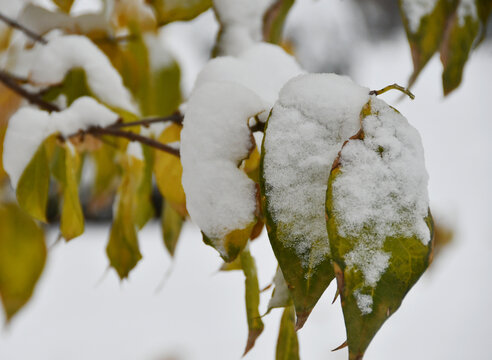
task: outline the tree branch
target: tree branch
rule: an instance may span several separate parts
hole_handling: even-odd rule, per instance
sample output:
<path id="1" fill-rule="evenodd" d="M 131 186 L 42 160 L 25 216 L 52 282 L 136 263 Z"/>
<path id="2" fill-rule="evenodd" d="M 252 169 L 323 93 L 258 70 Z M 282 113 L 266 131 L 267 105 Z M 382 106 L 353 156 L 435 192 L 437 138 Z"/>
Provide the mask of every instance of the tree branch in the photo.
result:
<path id="1" fill-rule="evenodd" d="M 20 24 L 16 21 L 12 19 L 11 19 L 0 12 L 0 21 L 2 21 L 11 27 L 21 31 L 22 32 L 28 37 L 35 41 L 40 43 L 42 44 L 46 44 L 48 43 L 46 39 L 40 35 Z"/>
<path id="2" fill-rule="evenodd" d="M 111 126 L 103 128 L 101 127 L 95 126 L 89 128 L 85 131 L 81 131 L 75 134 L 69 136 L 69 138 L 79 136 L 83 136 L 86 134 L 90 134 L 94 136 L 98 137 L 106 135 L 118 137 L 125 138 L 131 141 L 136 141 L 149 146 L 168 153 L 180 158 L 180 154 L 179 150 L 150 138 L 128 131 L 120 130 Z"/>
<path id="3" fill-rule="evenodd" d="M 56 105 L 52 103 L 46 101 L 41 98 L 38 94 L 30 92 L 17 83 L 16 78 L 4 71 L 0 70 L 0 80 L 4 85 L 24 98 L 30 102 L 28 103 L 34 104 L 47 111 L 51 112 L 56 111 L 60 111 L 60 108 Z"/>
<path id="4" fill-rule="evenodd" d="M 181 125 L 183 120 L 183 115 L 178 112 L 166 117 L 161 117 L 142 119 L 137 121 L 129 122 L 122 122 L 121 120 L 114 124 L 109 126 L 109 128 L 118 129 L 125 127 L 140 126 L 149 127 L 152 123 L 172 122 L 176 124 Z"/>

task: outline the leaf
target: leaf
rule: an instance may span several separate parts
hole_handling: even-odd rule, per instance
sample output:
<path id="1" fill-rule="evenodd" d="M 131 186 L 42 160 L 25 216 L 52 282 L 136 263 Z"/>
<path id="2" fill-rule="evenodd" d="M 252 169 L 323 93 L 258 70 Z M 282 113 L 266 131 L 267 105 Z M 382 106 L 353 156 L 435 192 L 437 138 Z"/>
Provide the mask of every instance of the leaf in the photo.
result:
<path id="1" fill-rule="evenodd" d="M 74 1 L 75 0 L 53 0 L 54 3 L 64 12 L 68 14 L 69 13 Z"/>
<path id="2" fill-rule="evenodd" d="M 441 59 L 444 68 L 442 76 L 444 95 L 447 95 L 459 86 L 461 82 L 464 67 L 468 59 L 470 52 L 479 32 L 480 26 L 480 22 L 473 3 L 468 3 L 462 1 L 455 12 L 452 16 L 447 27 L 447 30 L 441 46 Z M 466 15 L 460 16 L 461 12 Z"/>
<path id="3" fill-rule="evenodd" d="M 59 183 L 61 187 L 63 195 L 63 199 L 60 223 L 60 230 L 63 237 L 68 241 L 81 235 L 84 231 L 84 217 L 80 203 L 78 187 L 78 174 L 80 167 L 80 160 L 79 156 L 71 144 L 65 143 L 62 147 L 58 147 L 55 153 L 55 159 L 52 173 Z"/>
<path id="4" fill-rule="evenodd" d="M 291 305 L 292 301 L 289 290 L 282 273 L 280 267 L 278 267 L 275 275 L 273 281 L 275 287 L 272 293 L 272 296 L 269 302 L 267 310 L 267 314 L 274 308 L 286 307 Z"/>
<path id="5" fill-rule="evenodd" d="M 219 270 L 220 271 L 229 271 L 242 270 L 241 257 L 237 257 L 231 262 L 224 262 L 224 263 Z"/>
<path id="6" fill-rule="evenodd" d="M 247 354 L 253 347 L 257 338 L 259 337 L 263 330 L 264 326 L 259 313 L 260 291 L 258 282 L 257 273 L 255 262 L 249 251 L 246 247 L 240 254 L 243 272 L 245 276 L 245 292 L 246 310 L 249 332 L 246 347 L 243 356 Z"/>
<path id="7" fill-rule="evenodd" d="M 138 187 L 136 194 L 137 203 L 136 224 L 139 229 L 142 229 L 149 220 L 155 216 L 155 212 L 152 200 L 152 195 L 153 185 L 152 180 L 154 157 L 154 150 L 148 146 L 142 144 L 142 150 L 144 158 L 144 163 L 143 176 Z"/>
<path id="8" fill-rule="evenodd" d="M 154 172 L 157 186 L 161 194 L 182 216 L 186 216 L 186 200 L 184 191 L 181 183 L 182 171 L 182 166 L 179 158 L 171 154 L 160 151 L 155 154 Z M 158 141 L 167 144 L 180 141 L 181 125 L 171 124 L 160 134 Z"/>
<path id="9" fill-rule="evenodd" d="M 263 20 L 263 40 L 275 44 L 280 44 L 282 41 L 282 37 L 284 26 L 285 21 L 289 12 L 295 1 L 296 0 L 276 0 L 270 7 L 265 14 Z"/>
<path id="10" fill-rule="evenodd" d="M 44 94 L 43 98 L 47 101 L 52 102 L 56 100 L 60 95 L 64 95 L 66 97 L 67 105 L 69 106 L 78 98 L 84 96 L 93 96 L 93 95 L 87 83 L 86 74 L 84 70 L 79 68 L 77 68 L 69 71 L 61 84 L 50 87 Z"/>
<path id="11" fill-rule="evenodd" d="M 112 224 L 109 241 L 106 250 L 111 265 L 117 272 L 121 279 L 127 278 L 130 272 L 142 257 L 139 249 L 137 233 L 136 215 L 138 200 L 136 197 L 137 190 L 143 175 L 144 165 L 143 161 L 128 155 L 122 161 L 122 165 L 124 170 L 124 174 L 118 189 L 117 205 Z"/>
<path id="12" fill-rule="evenodd" d="M 194 18 L 210 8 L 212 5 L 212 0 L 149 0 L 148 2 L 154 7 L 159 25 L 163 25 L 175 21 L 183 21 L 190 20 Z"/>
<path id="13" fill-rule="evenodd" d="M 255 223 L 251 223 L 245 228 L 232 231 L 223 238 L 217 239 L 212 239 L 207 236 L 202 232 L 203 239 L 204 243 L 216 249 L 219 253 L 222 259 L 226 262 L 231 262 L 235 260 L 238 255 L 239 255 L 246 245 L 251 235 L 252 231 L 255 226 Z"/>
<path id="14" fill-rule="evenodd" d="M 0 294 L 7 321 L 10 321 L 13 316 L 25 305 L 32 295 L 36 284 L 43 270 L 45 264 L 47 251 L 43 232 L 30 217 L 13 204 L 2 204 L 0 207 Z"/>
<path id="15" fill-rule="evenodd" d="M 91 188 L 91 198 L 89 202 L 89 209 L 91 213 L 96 213 L 107 206 L 112 199 L 117 187 L 117 178 L 119 171 L 115 157 L 117 153 L 113 147 L 103 143 L 100 148 L 93 151 L 90 154 L 95 166 L 95 171 L 93 184 Z"/>
<path id="16" fill-rule="evenodd" d="M 424 67 L 438 49 L 443 38 L 446 27 L 448 17 L 452 14 L 456 6 L 456 0 L 437 0 L 435 7 L 428 12 L 422 13 L 420 17 L 416 17 L 413 9 L 420 6 L 413 0 L 399 0 L 403 23 L 405 28 L 412 55 L 414 70 L 410 78 L 408 88 L 413 84 Z"/>
<path id="17" fill-rule="evenodd" d="M 49 165 L 47 157 L 44 143 L 42 143 L 24 170 L 17 185 L 16 192 L 17 200 L 21 208 L 34 218 L 44 222 L 46 222 L 46 209 L 48 198 L 50 175 Z"/>
<path id="18" fill-rule="evenodd" d="M 480 33 L 477 45 L 485 38 L 487 30 L 487 24 L 490 17 L 490 15 L 492 11 L 492 2 L 489 0 L 475 0 L 475 2 L 479 19 L 480 19 L 481 25 Z"/>
<path id="19" fill-rule="evenodd" d="M 0 84 L 0 109 L 3 109 L 0 113 L 0 183 L 7 175 L 3 168 L 3 145 L 5 134 L 7 128 L 8 120 L 12 114 L 21 105 L 22 98 L 2 84 Z"/>
<path id="20" fill-rule="evenodd" d="M 398 112 L 380 100 L 372 99 L 361 113 L 363 127 L 359 133 L 344 144 L 339 156 L 335 161 L 329 178 L 326 199 L 327 230 L 329 234 L 331 250 L 345 322 L 350 360 L 361 360 L 370 342 L 382 325 L 399 307 L 404 297 L 429 265 L 433 246 L 433 224 L 430 212 L 421 215 L 421 202 L 414 205 L 421 195 L 426 200 L 426 177 L 419 135 Z M 374 187 L 382 187 L 385 191 L 378 191 Z M 389 135 L 383 137 L 375 135 L 384 133 Z M 352 212 L 358 212 L 355 221 Z M 353 161 L 355 155 L 359 160 Z M 376 185 L 372 180 L 378 180 Z"/>
<path id="21" fill-rule="evenodd" d="M 281 319 L 279 333 L 277 342 L 276 353 L 276 360 L 300 360 L 299 351 L 299 345 L 297 335 L 295 328 L 295 309 L 293 305 L 285 307 Z"/>
<path id="22" fill-rule="evenodd" d="M 182 216 L 169 204 L 166 202 L 164 202 L 161 218 L 162 229 L 163 235 L 164 244 L 170 255 L 174 256 L 175 251 L 179 238 L 184 220 Z"/>

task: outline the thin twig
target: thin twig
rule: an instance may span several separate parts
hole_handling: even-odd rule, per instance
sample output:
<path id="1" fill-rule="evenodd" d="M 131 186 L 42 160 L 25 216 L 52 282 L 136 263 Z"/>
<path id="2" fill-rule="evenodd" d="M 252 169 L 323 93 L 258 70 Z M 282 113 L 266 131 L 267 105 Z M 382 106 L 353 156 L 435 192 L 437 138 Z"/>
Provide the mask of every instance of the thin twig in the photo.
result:
<path id="1" fill-rule="evenodd" d="M 40 35 L 20 24 L 16 21 L 6 16 L 0 12 L 0 21 L 2 21 L 11 27 L 21 31 L 22 32 L 27 36 L 33 40 L 42 44 L 46 44 L 48 43 L 46 39 Z"/>
<path id="2" fill-rule="evenodd" d="M 27 100 L 32 104 L 34 104 L 45 110 L 50 112 L 55 111 L 60 111 L 60 108 L 56 105 L 52 103 L 48 102 L 44 100 L 37 94 L 29 91 L 24 88 L 16 82 L 15 77 L 13 77 L 8 73 L 0 70 L 0 82 Z"/>
<path id="3" fill-rule="evenodd" d="M 91 127 L 85 131 L 74 134 L 68 137 L 80 136 L 84 134 L 89 134 L 93 135 L 97 137 L 106 135 L 119 137 L 127 139 L 131 141 L 136 141 L 149 146 L 168 153 L 180 158 L 180 154 L 179 150 L 155 140 L 132 132 L 128 131 L 121 130 L 110 127 L 103 128 L 95 126 L 96 127 Z"/>
<path id="4" fill-rule="evenodd" d="M 172 122 L 178 124 L 182 124 L 183 119 L 183 115 L 179 113 L 176 113 L 166 117 L 147 118 L 136 121 L 130 122 L 125 122 L 119 121 L 114 124 L 109 126 L 110 128 L 117 129 L 125 127 L 140 126 L 149 127 L 153 123 Z"/>

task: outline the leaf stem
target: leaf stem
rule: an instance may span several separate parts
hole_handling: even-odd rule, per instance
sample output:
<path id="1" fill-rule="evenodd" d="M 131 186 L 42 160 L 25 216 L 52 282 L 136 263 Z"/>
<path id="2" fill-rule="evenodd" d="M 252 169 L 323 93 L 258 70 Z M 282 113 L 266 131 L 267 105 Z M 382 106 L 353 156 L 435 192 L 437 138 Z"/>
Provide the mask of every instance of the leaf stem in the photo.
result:
<path id="1" fill-rule="evenodd" d="M 46 44 L 48 43 L 46 39 L 40 35 L 27 28 L 16 21 L 6 16 L 0 12 L 0 21 L 2 21 L 11 27 L 21 31 L 22 32 L 28 37 L 35 41 L 45 45 Z"/>
<path id="2" fill-rule="evenodd" d="M 379 90 L 373 90 L 368 93 L 371 95 L 375 95 L 377 96 L 382 94 L 390 90 L 398 90 L 410 97 L 410 99 L 414 100 L 415 99 L 415 95 L 407 88 L 401 86 L 395 83 L 391 85 L 389 85 Z"/>

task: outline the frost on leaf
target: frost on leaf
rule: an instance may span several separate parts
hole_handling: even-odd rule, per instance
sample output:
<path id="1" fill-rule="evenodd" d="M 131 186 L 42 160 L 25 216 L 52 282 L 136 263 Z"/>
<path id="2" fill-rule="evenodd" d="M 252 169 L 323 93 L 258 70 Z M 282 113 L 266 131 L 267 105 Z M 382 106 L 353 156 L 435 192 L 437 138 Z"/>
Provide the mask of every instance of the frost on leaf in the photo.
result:
<path id="1" fill-rule="evenodd" d="M 358 130 L 360 110 L 369 98 L 369 90 L 355 84 L 348 78 L 332 74 L 314 74 L 300 76 L 288 82 L 284 87 L 268 121 L 263 144 L 262 157 L 262 192 L 270 241 L 294 301 L 298 318 L 298 326 L 301 326 L 324 291 L 334 277 L 330 254 L 330 249 L 325 220 L 325 202 L 326 186 L 332 164 L 344 141 Z"/>
<path id="2" fill-rule="evenodd" d="M 343 146 L 330 174 L 326 199 L 327 225 L 331 249 L 345 320 L 350 359 L 361 359 L 372 338 L 387 318 L 398 309 L 404 296 L 427 268 L 432 245 L 432 222 L 428 206 L 427 182 L 428 178 L 425 168 L 423 150 L 419 134 L 400 113 L 373 96 L 361 112 L 362 130 Z"/>

